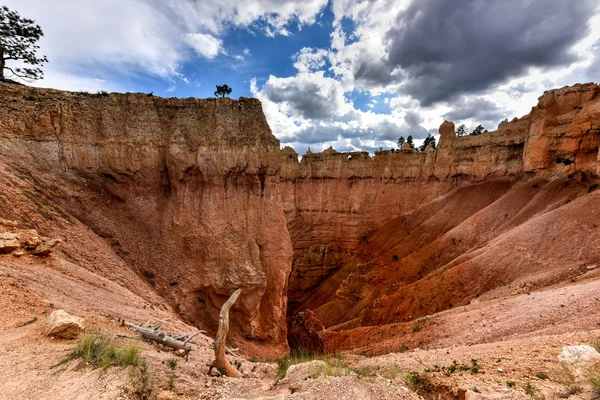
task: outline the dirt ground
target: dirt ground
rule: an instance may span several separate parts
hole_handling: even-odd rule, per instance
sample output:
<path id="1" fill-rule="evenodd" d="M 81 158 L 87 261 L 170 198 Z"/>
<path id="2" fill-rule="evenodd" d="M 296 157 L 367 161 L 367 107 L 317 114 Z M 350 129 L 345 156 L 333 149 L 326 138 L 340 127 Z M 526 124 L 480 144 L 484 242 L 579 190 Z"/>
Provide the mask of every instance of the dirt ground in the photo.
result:
<path id="1" fill-rule="evenodd" d="M 106 370 L 94 369 L 75 360 L 57 366 L 74 346 L 74 341 L 53 339 L 46 335 L 46 318 L 52 310 L 61 309 L 85 319 L 86 332 L 107 334 L 120 340 L 138 343 L 150 367 L 152 396 L 157 399 L 380 399 L 463 398 L 466 394 L 501 398 L 520 399 L 533 398 L 524 391 L 532 387 L 533 397 L 551 399 L 564 395 L 572 379 L 556 358 L 564 345 L 590 344 L 600 335 L 600 330 L 588 328 L 598 324 L 600 281 L 593 277 L 547 290 L 479 303 L 430 317 L 436 323 L 426 323 L 418 334 L 428 335 L 435 330 L 437 339 L 428 342 L 428 348 L 405 351 L 396 336 L 379 342 L 381 349 L 390 349 L 390 354 L 372 357 L 347 352 L 342 356 L 347 368 L 344 376 L 308 377 L 301 390 L 275 383 L 276 363 L 232 357 L 232 361 L 239 360 L 245 378 L 235 379 L 208 376 L 206 364 L 212 361 L 211 338 L 200 334 L 195 338 L 189 361 L 176 356 L 173 352 L 142 340 L 136 332 L 119 324 L 118 318 L 139 322 L 162 321 L 167 332 L 189 334 L 197 329 L 182 322 L 167 306 L 154 306 L 125 287 L 87 271 L 57 254 L 48 258 L 0 256 L 0 376 L 0 391 L 2 399 L 121 399 L 134 398 L 133 368 L 110 367 Z M 471 366 L 475 359 L 479 372 L 459 371 L 447 375 L 443 373 L 456 359 L 457 365 Z M 426 377 L 430 391 L 406 382 L 410 372 Z M 591 389 L 583 383 L 584 393 L 569 397 L 573 399 L 591 398 Z M 178 360 L 175 369 L 168 366 L 171 359 Z"/>

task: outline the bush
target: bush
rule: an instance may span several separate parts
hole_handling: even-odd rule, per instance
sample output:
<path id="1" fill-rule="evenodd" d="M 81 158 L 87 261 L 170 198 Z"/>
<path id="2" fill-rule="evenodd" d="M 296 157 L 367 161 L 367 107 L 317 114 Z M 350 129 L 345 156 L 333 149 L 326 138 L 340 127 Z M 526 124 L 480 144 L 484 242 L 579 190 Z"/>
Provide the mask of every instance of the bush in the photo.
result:
<path id="1" fill-rule="evenodd" d="M 407 374 L 405 379 L 409 387 L 415 391 L 420 390 L 428 393 L 432 391 L 432 386 L 427 377 L 425 376 L 421 376 L 417 371 L 412 371 Z"/>
<path id="2" fill-rule="evenodd" d="M 101 367 L 105 369 L 112 365 L 125 366 L 136 366 L 140 364 L 140 350 L 136 343 L 120 343 L 102 335 L 86 335 L 79 340 L 72 352 L 68 354 L 66 361 L 77 359 L 81 359 L 86 364 L 92 365 L 94 367 Z"/>

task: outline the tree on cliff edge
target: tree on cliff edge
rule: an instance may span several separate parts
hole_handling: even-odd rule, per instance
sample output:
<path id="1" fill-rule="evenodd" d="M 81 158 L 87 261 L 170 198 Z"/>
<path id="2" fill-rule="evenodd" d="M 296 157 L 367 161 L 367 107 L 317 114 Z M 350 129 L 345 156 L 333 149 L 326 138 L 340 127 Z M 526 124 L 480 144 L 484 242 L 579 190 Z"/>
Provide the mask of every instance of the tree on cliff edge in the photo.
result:
<path id="1" fill-rule="evenodd" d="M 220 97 L 224 97 L 227 95 L 231 94 L 232 90 L 227 84 L 223 84 L 225 85 L 216 85 L 216 90 L 213 94 L 217 97 L 222 96 Z"/>
<path id="2" fill-rule="evenodd" d="M 0 8 L 0 81 L 6 80 L 5 75 L 5 70 L 11 73 L 11 75 L 29 82 L 43 77 L 43 71 L 39 66 L 48 61 L 46 56 L 38 57 L 36 53 L 39 47 L 36 43 L 43 36 L 43 32 L 40 26 L 35 24 L 35 21 L 21 17 L 16 11 L 11 11 L 6 5 Z M 7 60 L 22 62 L 33 67 L 12 68 L 6 65 Z"/>
<path id="3" fill-rule="evenodd" d="M 397 145 L 399 149 L 402 149 L 403 144 L 405 143 L 405 139 L 404 136 L 400 136 L 398 140 L 397 141 Z"/>

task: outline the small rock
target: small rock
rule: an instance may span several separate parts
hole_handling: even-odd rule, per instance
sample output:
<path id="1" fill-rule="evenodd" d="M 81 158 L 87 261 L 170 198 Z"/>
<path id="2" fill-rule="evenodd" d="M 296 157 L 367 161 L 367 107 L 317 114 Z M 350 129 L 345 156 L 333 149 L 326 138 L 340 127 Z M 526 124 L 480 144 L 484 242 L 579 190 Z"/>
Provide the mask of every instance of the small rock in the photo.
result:
<path id="1" fill-rule="evenodd" d="M 590 346 L 586 345 L 579 345 L 575 346 L 567 346 L 563 347 L 562 351 L 558 356 L 559 361 L 569 370 L 576 379 L 580 379 L 585 378 L 586 373 L 589 368 L 600 361 L 600 353 Z"/>
<path id="2" fill-rule="evenodd" d="M 175 354 L 178 356 L 183 357 L 188 353 L 183 349 L 179 349 L 175 351 Z"/>
<path id="3" fill-rule="evenodd" d="M 586 267 L 588 271 L 589 270 L 593 270 L 599 267 L 597 266 L 599 265 L 590 265 Z"/>
<path id="4" fill-rule="evenodd" d="M 16 234 L 8 232 L 3 232 L 5 233 L 0 233 L 0 253 L 9 253 L 19 248 L 20 247 L 19 236 Z"/>
<path id="5" fill-rule="evenodd" d="M 7 227 L 11 227 L 13 228 L 18 226 L 18 222 L 16 221 L 9 220 L 0 218 L 0 225 L 6 226 Z"/>
<path id="6" fill-rule="evenodd" d="M 40 256 L 46 256 L 50 254 L 55 251 L 58 246 L 61 242 L 61 240 L 59 239 L 53 239 L 46 242 L 43 242 L 36 247 L 32 252 L 33 255 Z"/>
<path id="7" fill-rule="evenodd" d="M 84 326 L 80 318 L 71 316 L 63 310 L 54 310 L 48 318 L 49 328 L 47 335 L 49 336 L 66 339 L 74 339 L 84 330 Z"/>
<path id="8" fill-rule="evenodd" d="M 23 249 L 19 249 L 19 250 L 13 252 L 12 255 L 15 257 L 20 257 L 28 253 Z"/>
<path id="9" fill-rule="evenodd" d="M 34 249 L 39 246 L 42 242 L 41 238 L 39 236 L 35 235 L 33 236 L 27 237 L 25 240 L 25 247 L 30 250 Z"/>

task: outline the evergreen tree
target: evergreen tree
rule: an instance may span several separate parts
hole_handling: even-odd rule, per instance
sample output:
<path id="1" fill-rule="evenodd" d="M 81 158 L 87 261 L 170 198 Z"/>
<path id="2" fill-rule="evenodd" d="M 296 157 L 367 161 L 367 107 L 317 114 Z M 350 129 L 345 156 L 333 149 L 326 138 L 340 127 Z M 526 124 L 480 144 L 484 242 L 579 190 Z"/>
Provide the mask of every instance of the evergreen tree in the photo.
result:
<path id="1" fill-rule="evenodd" d="M 0 81 L 6 80 L 5 74 L 5 70 L 11 73 L 12 76 L 28 81 L 31 81 L 43 78 L 43 72 L 41 68 L 37 67 L 48 61 L 46 56 L 38 57 L 36 53 L 39 47 L 36 43 L 43 36 L 43 32 L 39 25 L 34 24 L 35 21 L 23 18 L 15 11 L 12 11 L 7 7 L 3 5 L 0 9 Z M 8 61 L 19 61 L 34 67 L 11 68 L 5 64 Z"/>
<path id="2" fill-rule="evenodd" d="M 479 135 L 486 132 L 488 131 L 481 125 L 478 125 L 471 133 L 470 135 Z"/>
<path id="3" fill-rule="evenodd" d="M 413 140 L 413 136 L 411 135 L 410 134 L 407 138 L 406 143 L 408 143 L 411 149 L 415 149 L 415 146 Z"/>
<path id="4" fill-rule="evenodd" d="M 405 142 L 405 138 L 402 136 L 400 136 L 397 142 L 397 144 L 398 148 L 402 149 L 402 147 Z"/>
<path id="5" fill-rule="evenodd" d="M 419 149 L 421 151 L 425 151 L 425 150 L 428 145 L 432 147 L 434 150 L 436 147 L 436 141 L 434 136 L 430 134 L 427 135 L 429 136 L 427 136 L 422 144 Z"/>
<path id="6" fill-rule="evenodd" d="M 460 124 L 456 132 L 457 134 L 457 136 L 462 136 L 467 135 L 467 128 L 464 124 Z"/>
<path id="7" fill-rule="evenodd" d="M 213 94 L 217 97 L 222 96 L 220 97 L 224 97 L 227 95 L 231 94 L 232 90 L 227 84 L 222 84 L 224 85 L 216 85 L 216 90 Z"/>

